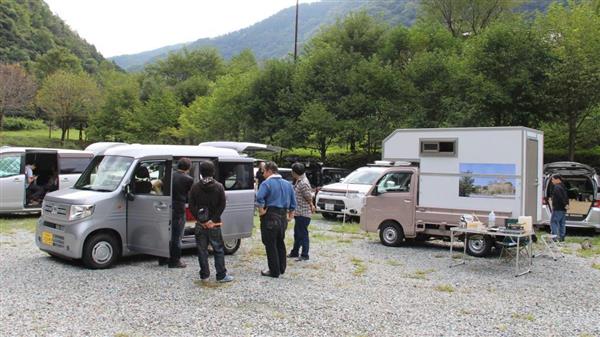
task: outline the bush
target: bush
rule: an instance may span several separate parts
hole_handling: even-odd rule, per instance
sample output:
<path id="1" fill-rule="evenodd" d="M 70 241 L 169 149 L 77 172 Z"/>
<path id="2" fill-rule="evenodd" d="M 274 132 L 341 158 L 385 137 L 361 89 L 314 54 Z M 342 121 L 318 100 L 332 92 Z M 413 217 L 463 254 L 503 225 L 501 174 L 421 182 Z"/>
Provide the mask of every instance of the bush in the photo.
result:
<path id="1" fill-rule="evenodd" d="M 595 168 L 600 173 L 600 145 L 590 149 L 583 150 L 579 150 L 575 152 L 575 162 L 577 162 L 585 164 Z M 550 163 L 560 161 L 568 161 L 568 154 L 566 150 L 545 150 L 544 155 L 544 163 Z"/>
<path id="2" fill-rule="evenodd" d="M 4 130 L 11 131 L 30 130 L 43 129 L 47 127 L 45 123 L 41 120 L 37 119 L 30 119 L 22 117 L 4 117 L 3 126 Z"/>

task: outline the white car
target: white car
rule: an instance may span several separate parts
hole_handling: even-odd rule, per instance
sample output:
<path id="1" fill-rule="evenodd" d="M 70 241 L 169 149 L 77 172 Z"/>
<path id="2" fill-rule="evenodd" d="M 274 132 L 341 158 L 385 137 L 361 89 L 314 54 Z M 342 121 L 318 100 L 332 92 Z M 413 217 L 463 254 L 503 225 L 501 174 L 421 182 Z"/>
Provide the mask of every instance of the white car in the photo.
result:
<path id="1" fill-rule="evenodd" d="M 317 194 L 316 201 L 317 212 L 322 214 L 325 219 L 335 219 L 339 215 L 360 216 L 365 195 L 376 180 L 387 167 L 367 166 L 355 170 L 340 182 L 323 186 Z"/>

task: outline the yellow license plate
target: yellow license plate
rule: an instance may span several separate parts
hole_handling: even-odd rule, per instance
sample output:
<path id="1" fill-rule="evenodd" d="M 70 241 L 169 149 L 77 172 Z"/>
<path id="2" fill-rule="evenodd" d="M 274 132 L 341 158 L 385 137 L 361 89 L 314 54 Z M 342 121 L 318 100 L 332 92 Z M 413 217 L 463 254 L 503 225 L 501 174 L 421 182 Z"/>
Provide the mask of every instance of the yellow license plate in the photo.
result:
<path id="1" fill-rule="evenodd" d="M 48 245 L 52 246 L 53 244 L 53 234 L 49 232 L 43 232 L 42 235 L 42 243 Z"/>

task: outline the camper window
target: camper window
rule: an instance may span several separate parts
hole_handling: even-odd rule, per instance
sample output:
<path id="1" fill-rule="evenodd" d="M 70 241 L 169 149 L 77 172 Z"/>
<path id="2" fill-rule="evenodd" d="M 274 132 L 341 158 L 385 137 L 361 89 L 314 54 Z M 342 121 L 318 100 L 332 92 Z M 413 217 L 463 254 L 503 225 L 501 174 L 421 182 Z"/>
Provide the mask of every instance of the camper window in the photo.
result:
<path id="1" fill-rule="evenodd" d="M 59 157 L 60 174 L 79 174 L 83 172 L 91 160 L 91 158 L 87 157 Z"/>
<path id="2" fill-rule="evenodd" d="M 165 183 L 165 175 L 167 171 L 167 161 L 146 161 L 139 164 L 135 171 L 134 178 L 134 194 L 169 195 L 169 185 Z"/>
<path id="3" fill-rule="evenodd" d="M 454 156 L 456 153 L 456 139 L 448 140 L 439 140 L 431 139 L 423 140 L 423 138 L 420 142 L 420 154 L 428 156 Z"/>

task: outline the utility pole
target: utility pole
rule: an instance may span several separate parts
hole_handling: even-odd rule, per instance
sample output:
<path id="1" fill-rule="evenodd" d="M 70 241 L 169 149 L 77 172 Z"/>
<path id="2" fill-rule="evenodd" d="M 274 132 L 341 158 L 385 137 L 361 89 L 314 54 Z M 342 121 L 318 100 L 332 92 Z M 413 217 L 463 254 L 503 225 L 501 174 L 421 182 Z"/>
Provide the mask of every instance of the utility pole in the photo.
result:
<path id="1" fill-rule="evenodd" d="M 294 51 L 294 62 L 296 62 L 297 56 L 298 35 L 298 20 L 299 4 L 299 0 L 297 0 L 296 7 L 295 27 L 295 32 Z"/>

